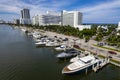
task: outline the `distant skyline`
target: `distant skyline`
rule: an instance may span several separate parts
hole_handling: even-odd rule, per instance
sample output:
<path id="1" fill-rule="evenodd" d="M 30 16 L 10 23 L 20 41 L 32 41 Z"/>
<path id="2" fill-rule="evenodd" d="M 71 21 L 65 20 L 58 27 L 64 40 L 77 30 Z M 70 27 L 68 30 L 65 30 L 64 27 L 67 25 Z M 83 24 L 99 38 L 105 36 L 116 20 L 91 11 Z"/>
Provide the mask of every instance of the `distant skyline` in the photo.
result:
<path id="1" fill-rule="evenodd" d="M 37 14 L 42 14 L 47 12 L 45 11 L 53 11 L 60 12 L 62 10 L 69 10 L 67 11 L 75 10 L 79 11 L 83 13 L 83 23 L 118 23 L 120 20 L 120 0 L 0 0 L 0 19 L 3 19 L 9 21 L 7 20 L 12 20 L 14 18 L 20 18 L 20 10 L 24 9 L 22 8 L 26 8 L 30 9 L 31 17 Z"/>

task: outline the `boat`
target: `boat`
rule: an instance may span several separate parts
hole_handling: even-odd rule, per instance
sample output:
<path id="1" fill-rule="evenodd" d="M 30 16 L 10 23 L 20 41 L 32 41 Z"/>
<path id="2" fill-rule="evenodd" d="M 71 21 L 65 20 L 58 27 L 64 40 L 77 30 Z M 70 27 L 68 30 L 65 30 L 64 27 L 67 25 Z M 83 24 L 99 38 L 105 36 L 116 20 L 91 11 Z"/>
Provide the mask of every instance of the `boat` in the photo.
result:
<path id="1" fill-rule="evenodd" d="M 60 46 L 55 48 L 56 51 L 61 51 L 66 50 L 66 45 L 62 45 Z"/>
<path id="2" fill-rule="evenodd" d="M 41 42 L 42 40 L 38 38 L 33 40 L 36 42 Z"/>
<path id="3" fill-rule="evenodd" d="M 35 46 L 42 46 L 46 44 L 48 42 L 44 41 L 42 41 L 34 43 L 37 45 Z"/>
<path id="4" fill-rule="evenodd" d="M 21 30 L 24 32 L 27 30 L 23 28 Z"/>
<path id="5" fill-rule="evenodd" d="M 91 68 L 94 67 L 98 64 L 100 63 L 100 59 L 97 58 L 92 55 L 89 55 L 81 58 L 78 58 L 80 59 L 64 67 L 62 71 L 62 74 L 73 74 L 81 71 L 81 72 L 89 69 L 93 69 Z"/>
<path id="6" fill-rule="evenodd" d="M 32 33 L 30 32 L 27 33 L 28 36 L 32 36 Z"/>
<path id="7" fill-rule="evenodd" d="M 80 55 L 80 52 L 74 49 L 69 49 L 57 55 L 56 57 L 60 59 L 67 58 L 71 58 L 77 56 L 79 53 Z"/>
<path id="8" fill-rule="evenodd" d="M 35 38 L 36 40 L 36 38 L 40 38 L 41 36 L 42 35 L 38 32 L 33 32 L 32 34 L 34 39 Z"/>
<path id="9" fill-rule="evenodd" d="M 25 28 L 21 28 L 21 29 L 24 33 L 28 33 L 28 30 Z"/>
<path id="10" fill-rule="evenodd" d="M 60 45 L 56 42 L 54 41 L 50 41 L 46 43 L 46 46 L 50 46 L 48 47 L 53 46 L 58 46 Z"/>

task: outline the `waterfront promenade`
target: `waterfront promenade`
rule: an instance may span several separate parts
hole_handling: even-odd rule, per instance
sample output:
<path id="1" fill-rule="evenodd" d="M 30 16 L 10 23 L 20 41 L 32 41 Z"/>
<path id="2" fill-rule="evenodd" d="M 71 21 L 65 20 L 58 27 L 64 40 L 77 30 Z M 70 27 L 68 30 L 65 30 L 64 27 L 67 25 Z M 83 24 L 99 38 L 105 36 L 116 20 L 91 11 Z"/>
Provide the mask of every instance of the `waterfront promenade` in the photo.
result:
<path id="1" fill-rule="evenodd" d="M 97 44 L 97 42 L 93 40 L 88 40 L 90 41 L 86 43 L 84 40 L 85 39 L 80 39 L 76 37 L 64 35 L 65 34 L 59 34 L 54 32 L 46 31 L 43 33 L 42 34 L 50 36 L 55 36 L 63 38 L 68 38 L 68 43 L 67 41 L 66 45 L 72 47 L 72 45 L 77 44 L 75 45 L 79 45 L 82 49 L 87 50 L 93 53 L 95 53 L 99 55 L 101 55 L 105 57 L 110 56 L 112 56 L 112 59 L 117 61 L 120 62 L 120 52 L 117 52 L 117 55 L 113 55 L 108 53 L 109 50 L 107 49 L 101 48 L 93 45 L 93 44 Z"/>
<path id="2" fill-rule="evenodd" d="M 109 50 L 107 49 L 101 48 L 93 45 L 95 44 L 99 43 L 98 42 L 94 40 L 90 40 L 87 42 L 86 43 L 84 39 L 82 39 L 72 36 L 68 36 L 63 34 L 59 34 L 55 32 L 46 31 L 42 31 L 38 29 L 27 28 L 27 31 L 28 30 L 33 31 L 37 31 L 41 32 L 41 34 L 53 37 L 56 36 L 59 38 L 68 38 L 68 41 L 66 43 L 67 46 L 72 47 L 74 44 L 80 46 L 80 48 L 84 49 L 85 50 L 89 51 L 93 53 L 96 53 L 98 55 L 105 56 L 103 57 L 112 56 L 112 59 L 117 61 L 120 62 L 120 52 L 117 52 L 117 55 L 113 55 L 108 53 Z M 27 27 L 20 27 L 22 28 L 26 28 Z"/>

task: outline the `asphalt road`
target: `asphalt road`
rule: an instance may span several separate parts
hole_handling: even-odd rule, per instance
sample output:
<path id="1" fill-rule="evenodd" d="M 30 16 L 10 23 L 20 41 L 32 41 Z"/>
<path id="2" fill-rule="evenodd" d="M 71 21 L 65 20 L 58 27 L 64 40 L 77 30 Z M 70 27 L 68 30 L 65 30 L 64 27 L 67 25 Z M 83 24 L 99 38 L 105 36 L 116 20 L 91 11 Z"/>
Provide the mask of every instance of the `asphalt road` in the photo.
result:
<path id="1" fill-rule="evenodd" d="M 118 54 L 114 55 L 116 54 L 111 54 L 107 52 L 110 50 L 102 48 L 94 46 L 93 45 L 93 44 L 97 44 L 97 42 L 93 40 L 88 41 L 90 42 L 85 43 L 85 41 L 81 39 L 81 40 L 76 41 L 76 44 L 79 44 L 80 47 L 91 52 L 96 53 L 99 55 L 108 56 L 110 56 L 114 59 L 118 61 L 120 61 L 120 52 L 115 52 Z"/>

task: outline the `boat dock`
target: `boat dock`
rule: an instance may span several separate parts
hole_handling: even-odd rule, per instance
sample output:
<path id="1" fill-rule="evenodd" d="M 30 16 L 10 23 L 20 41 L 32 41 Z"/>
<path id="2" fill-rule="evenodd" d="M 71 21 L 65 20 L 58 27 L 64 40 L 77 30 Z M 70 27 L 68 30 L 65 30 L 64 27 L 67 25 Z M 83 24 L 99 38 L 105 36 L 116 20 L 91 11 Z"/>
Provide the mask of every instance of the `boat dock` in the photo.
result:
<path id="1" fill-rule="evenodd" d="M 95 72 L 96 72 L 100 69 L 107 65 L 110 61 L 109 62 L 109 58 L 106 58 L 102 60 L 101 63 L 97 63 L 97 67 L 96 65 L 95 68 L 93 64 L 92 68 L 93 66 L 92 70 Z"/>
<path id="2" fill-rule="evenodd" d="M 118 64 L 114 62 L 110 61 L 110 63 L 116 66 L 120 67 L 120 64 Z"/>

